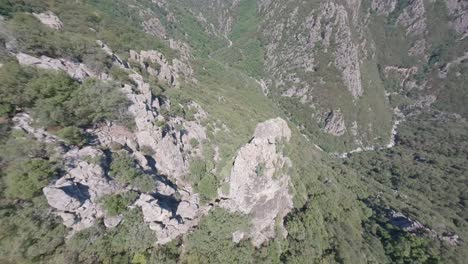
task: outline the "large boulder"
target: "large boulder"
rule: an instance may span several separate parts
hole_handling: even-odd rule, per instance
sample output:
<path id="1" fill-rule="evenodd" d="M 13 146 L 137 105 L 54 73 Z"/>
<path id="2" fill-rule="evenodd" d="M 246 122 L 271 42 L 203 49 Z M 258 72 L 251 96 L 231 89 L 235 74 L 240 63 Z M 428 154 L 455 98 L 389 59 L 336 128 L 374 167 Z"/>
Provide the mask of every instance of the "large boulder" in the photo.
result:
<path id="1" fill-rule="evenodd" d="M 342 136 L 346 131 L 346 127 L 344 118 L 341 112 L 342 111 L 336 110 L 338 111 L 332 111 L 328 113 L 326 118 L 325 119 L 325 125 L 323 129 L 326 133 L 336 136 Z"/>
<path id="2" fill-rule="evenodd" d="M 73 211 L 82 205 L 82 202 L 78 199 L 65 192 L 64 190 L 60 188 L 50 187 L 46 187 L 43 189 L 44 195 L 45 195 L 50 206 L 61 211 Z"/>
<path id="3" fill-rule="evenodd" d="M 33 14 L 41 23 L 53 29 L 59 30 L 63 28 L 63 24 L 61 20 L 53 13 L 50 11 L 46 11 L 48 12 L 40 13 L 39 14 L 33 13 Z"/>
<path id="4" fill-rule="evenodd" d="M 275 236 L 276 223 L 282 220 L 285 216 L 292 208 L 292 197 L 289 193 L 290 178 L 287 174 L 287 170 L 291 165 L 291 161 L 279 152 L 277 146 L 282 142 L 288 142 L 291 136 L 291 132 L 284 119 L 277 118 L 258 124 L 252 140 L 239 150 L 235 159 L 231 173 L 227 180 L 229 187 L 229 194 L 221 194 L 223 199 L 220 205 L 232 212 L 238 212 L 249 215 L 252 220 L 252 224 L 248 234 L 241 234 L 239 230 L 234 235 L 235 240 L 237 241 L 244 237 L 250 237 L 254 245 L 258 247 L 266 241 Z M 282 233 L 285 234 L 284 228 Z"/>
<path id="5" fill-rule="evenodd" d="M 148 223 L 153 222 L 158 222 L 162 223 L 168 221 L 169 218 L 171 218 L 172 214 L 170 211 L 160 206 L 157 199 L 156 199 L 150 195 L 146 194 L 141 194 L 140 198 L 136 201 L 135 205 L 141 207 L 144 219 L 144 221 Z"/>
<path id="6" fill-rule="evenodd" d="M 38 68 L 44 69 L 55 70 L 61 70 L 67 73 L 71 77 L 76 80 L 82 81 L 86 78 L 90 77 L 94 77 L 98 76 L 94 73 L 83 64 L 82 63 L 78 63 L 63 59 L 56 59 L 45 56 L 38 58 L 32 56 L 24 53 L 17 53 L 16 57 L 18 61 L 21 65 L 30 66 L 34 66 Z"/>

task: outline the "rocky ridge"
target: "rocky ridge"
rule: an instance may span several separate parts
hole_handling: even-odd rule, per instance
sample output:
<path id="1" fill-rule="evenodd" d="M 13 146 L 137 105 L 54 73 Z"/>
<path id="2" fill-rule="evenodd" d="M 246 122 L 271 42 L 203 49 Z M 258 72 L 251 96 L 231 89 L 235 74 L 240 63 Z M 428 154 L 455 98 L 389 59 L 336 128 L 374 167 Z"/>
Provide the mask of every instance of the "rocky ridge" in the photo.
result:
<path id="1" fill-rule="evenodd" d="M 171 110 L 171 102 L 166 98 L 154 96 L 150 85 L 142 75 L 132 68 L 136 67 L 172 87 L 178 87 L 183 80 L 194 81 L 191 77 L 193 72 L 189 65 L 190 51 L 186 45 L 178 41 L 170 40 L 170 47 L 180 52 L 181 60 L 175 59 L 170 63 L 166 60 L 163 54 L 157 51 L 130 51 L 129 61 L 123 60 L 101 41 L 97 41 L 98 46 L 112 59 L 113 64 L 127 73 L 132 83 L 122 83 L 121 91 L 128 99 L 130 103 L 128 110 L 135 120 L 135 127 L 133 131 L 113 123 L 100 124 L 94 128 L 90 128 L 86 132 L 95 136 L 93 145 L 81 149 L 71 146 L 66 146 L 63 141 L 41 129 L 36 129 L 30 126 L 31 120 L 19 116 L 15 119 L 18 127 L 34 135 L 41 140 L 60 144 L 67 173 L 43 189 L 44 193 L 55 214 L 61 217 L 65 225 L 71 229 L 71 235 L 95 224 L 98 219 L 103 219 L 106 227 L 112 228 L 120 224 L 122 216 L 108 216 L 100 203 L 103 197 L 136 190 L 140 195 L 133 205 L 142 209 L 144 222 L 153 230 L 158 244 L 164 244 L 185 233 L 198 224 L 200 218 L 210 210 L 210 205 L 205 206 L 200 204 L 200 199 L 186 179 L 191 158 L 202 155 L 202 145 L 192 146 L 191 141 L 203 142 L 208 140 L 203 123 L 207 116 L 201 107 L 194 102 L 184 106 L 194 113 L 194 120 L 188 120 L 178 117 L 167 117 L 162 114 Z M 282 143 L 288 141 L 292 134 L 284 120 L 277 118 L 258 124 L 251 142 L 239 150 L 229 179 L 230 191 L 228 195 L 221 194 L 220 206 L 228 209 L 233 212 L 240 212 L 252 216 L 252 227 L 248 233 L 243 229 L 233 234 L 234 241 L 250 238 L 255 246 L 259 246 L 269 239 L 275 236 L 277 221 L 283 219 L 292 208 L 292 198 L 289 192 L 289 177 L 286 172 L 291 165 L 290 160 L 282 155 L 279 149 Z M 105 169 L 109 164 L 91 162 L 97 160 L 105 161 L 109 154 L 103 152 L 100 148 L 127 153 L 137 161 L 138 166 L 155 180 L 154 190 L 146 193 L 138 191 L 131 186 L 123 186 L 115 182 Z M 96 75 L 83 64 L 61 59 L 54 59 L 43 56 L 38 58 L 22 53 L 16 55 L 20 64 L 39 68 L 63 71 L 80 82 L 88 78 L 97 78 L 103 81 L 114 81 L 111 75 Z M 282 235 L 286 235 L 286 230 L 282 227 Z M 118 144 L 120 150 L 112 150 Z M 251 192 L 257 195 L 251 197 Z"/>
<path id="2" fill-rule="evenodd" d="M 89 69 L 82 63 L 78 63 L 74 62 L 64 59 L 56 59 L 45 56 L 38 58 L 32 56 L 24 53 L 17 53 L 16 57 L 19 63 L 26 66 L 33 66 L 38 68 L 45 69 L 61 70 L 65 72 L 73 78 L 79 81 L 82 81 L 86 78 L 91 77 L 99 77 Z M 101 76 L 98 78 L 103 79 L 107 77 Z"/>
<path id="3" fill-rule="evenodd" d="M 346 126 L 341 111 L 337 110 L 338 111 L 332 111 L 328 113 L 324 121 L 325 125 L 323 129 L 325 132 L 331 134 L 335 136 L 339 136 L 343 135 L 346 131 Z"/>
<path id="4" fill-rule="evenodd" d="M 238 230 L 233 235 L 233 239 L 236 243 L 243 239 L 250 238 L 257 248 L 269 239 L 274 237 L 278 220 L 280 223 L 293 206 L 291 194 L 289 192 L 290 179 L 288 173 L 288 168 L 292 166 L 290 160 L 283 155 L 280 149 L 282 143 L 288 142 L 291 136 L 291 132 L 286 122 L 281 117 L 258 124 L 251 141 L 239 150 L 233 164 L 230 176 L 226 179 L 229 189 L 227 194 L 221 193 L 222 200 L 220 206 L 234 212 L 245 214 L 251 217 L 251 226 L 249 230 Z M 281 230 L 283 237 L 287 234 L 282 224 Z"/>
<path id="5" fill-rule="evenodd" d="M 95 136 L 94 145 L 81 148 L 66 145 L 63 141 L 42 129 L 37 129 L 31 126 L 32 120 L 27 114 L 20 114 L 13 119 L 17 127 L 33 135 L 39 140 L 50 143 L 57 143 L 67 172 L 43 190 L 50 206 L 54 209 L 54 213 L 61 217 L 64 224 L 71 229 L 70 235 L 93 225 L 99 219 L 103 219 L 106 226 L 111 229 L 120 223 L 121 216 L 109 217 L 100 204 L 103 197 L 136 190 L 130 186 L 121 186 L 110 177 L 105 169 L 109 164 L 91 161 L 99 160 L 105 162 L 107 155 L 100 148 L 112 149 L 115 144 L 122 146 L 121 152 L 126 152 L 137 161 L 138 166 L 155 180 L 155 186 L 152 192 L 142 193 L 134 205 L 142 208 L 145 223 L 154 231 L 158 244 L 163 244 L 186 232 L 198 223 L 200 217 L 208 211 L 209 207 L 200 205 L 198 194 L 194 193 L 190 185 L 185 181 L 190 157 L 201 154 L 201 145 L 193 146 L 189 143 L 193 138 L 202 143 L 207 137 L 202 122 L 207 115 L 200 106 L 193 102 L 187 107 L 193 110 L 195 119 L 191 121 L 178 117 L 164 117 L 161 112 L 170 110 L 171 104 L 169 100 L 156 97 L 152 94 L 150 86 L 140 74 L 131 68 L 130 64 L 112 52 L 110 48 L 99 40 L 99 45 L 118 67 L 127 72 L 134 85 L 123 83 L 121 89 L 130 102 L 129 111 L 134 117 L 136 126 L 135 131 L 110 123 L 102 124 L 86 132 Z M 174 59 L 171 65 L 158 51 L 143 51 L 139 53 L 131 51 L 132 58 L 142 63 L 150 62 L 160 65 L 160 69 L 152 69 L 146 65 L 144 69 L 161 81 L 175 87 L 180 83 L 179 78 L 192 73 L 190 67 L 182 61 Z M 97 78 L 103 81 L 112 81 L 113 77 L 106 75 L 98 75 L 92 72 L 83 63 L 76 63 L 63 59 L 54 59 L 43 56 L 38 58 L 19 52 L 16 57 L 20 64 L 45 69 L 63 71 L 76 80 L 81 81 L 87 78 Z M 180 43 L 173 42 L 172 47 L 187 47 Z M 180 51 L 188 61 L 188 50 Z M 165 124 L 159 127 L 158 122 Z"/>

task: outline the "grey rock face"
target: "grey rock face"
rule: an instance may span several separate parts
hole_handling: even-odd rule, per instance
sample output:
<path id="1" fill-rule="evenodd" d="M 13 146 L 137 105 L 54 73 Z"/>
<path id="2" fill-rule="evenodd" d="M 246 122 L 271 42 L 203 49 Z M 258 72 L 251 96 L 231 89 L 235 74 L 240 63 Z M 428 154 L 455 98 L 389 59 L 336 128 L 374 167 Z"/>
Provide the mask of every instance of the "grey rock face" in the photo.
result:
<path id="1" fill-rule="evenodd" d="M 152 50 L 146 51 L 142 51 L 138 52 L 131 50 L 130 53 L 130 60 L 134 61 L 140 64 L 142 68 L 146 70 L 149 74 L 168 84 L 172 86 L 179 86 L 180 84 L 178 81 L 180 73 L 189 80 L 194 71 L 185 63 L 177 59 L 173 59 L 171 64 L 169 63 L 163 54 L 157 51 Z"/>
<path id="2" fill-rule="evenodd" d="M 284 120 L 277 118 L 259 124 L 256 129 L 252 140 L 238 151 L 230 175 L 226 181 L 229 185 L 229 193 L 224 196 L 225 200 L 220 203 L 221 206 L 228 209 L 233 212 L 238 212 L 249 215 L 252 220 L 252 227 L 247 236 L 251 238 L 254 245 L 258 247 L 269 239 L 274 237 L 277 220 L 282 220 L 292 207 L 292 198 L 289 192 L 289 177 L 285 172 L 291 165 L 290 160 L 282 155 L 277 148 L 280 141 L 288 142 L 291 136 L 291 132 Z M 234 240 L 240 240 L 244 235 L 238 232 L 234 234 Z"/>
<path id="3" fill-rule="evenodd" d="M 157 37 L 164 39 L 166 38 L 166 31 L 160 20 L 156 17 L 152 17 L 147 20 L 142 22 L 144 30 L 148 33 Z"/>
<path id="4" fill-rule="evenodd" d="M 462 34 L 462 38 L 464 38 L 468 36 L 468 2 L 466 1 L 452 0 L 447 0 L 446 2 L 448 13 L 455 18 L 452 23 L 452 26 L 457 33 Z"/>
<path id="5" fill-rule="evenodd" d="M 148 224 L 151 230 L 155 231 L 157 240 L 156 244 L 164 244 L 189 231 L 193 227 L 198 224 L 200 217 L 207 213 L 210 207 L 199 207 L 198 195 L 180 189 L 181 200 L 179 201 L 175 200 L 174 198 L 164 197 L 157 198 L 154 196 L 146 194 L 141 194 L 139 199 L 135 203 L 136 206 L 141 207 L 144 218 L 144 222 Z"/>
<path id="6" fill-rule="evenodd" d="M 15 128 L 18 129 L 22 130 L 27 133 L 30 134 L 39 141 L 47 143 L 51 143 L 60 142 L 59 138 L 53 135 L 52 135 L 43 129 L 39 128 L 35 128 L 31 126 L 32 121 L 33 121 L 29 114 L 25 113 L 19 113 L 13 117 L 13 121 L 15 125 Z"/>
<path id="7" fill-rule="evenodd" d="M 151 196 L 147 194 L 141 194 L 140 198 L 136 201 L 135 205 L 140 206 L 142 209 L 143 214 L 145 223 L 146 222 L 164 222 L 165 220 L 170 218 L 172 214 L 169 210 L 166 209 L 161 207 L 158 203 L 158 201 Z"/>
<path id="8" fill-rule="evenodd" d="M 371 6 L 373 10 L 374 10 L 380 15 L 387 15 L 392 12 L 395 8 L 397 3 L 397 0 L 372 0 Z"/>
<path id="9" fill-rule="evenodd" d="M 337 6 L 336 11 L 336 19 L 337 27 L 336 40 L 338 40 L 338 45 L 335 54 L 335 62 L 336 66 L 342 73 L 344 83 L 354 98 L 360 97 L 363 93 L 363 90 L 361 80 L 361 76 L 360 63 L 358 59 L 358 47 L 353 43 L 351 33 L 351 27 L 350 29 L 348 14 L 343 6 Z"/>
<path id="10" fill-rule="evenodd" d="M 61 59 L 56 59 L 50 58 L 46 56 L 42 56 L 38 58 L 22 53 L 17 53 L 16 57 L 18 61 L 21 65 L 34 66 L 43 69 L 57 70 L 61 70 L 65 72 L 73 78 L 80 81 L 88 77 L 97 77 L 95 73 L 88 69 L 84 64 L 80 63 L 75 63 L 67 60 Z"/>
<path id="11" fill-rule="evenodd" d="M 120 224 L 122 220 L 122 216 L 118 215 L 118 216 L 109 217 L 105 217 L 104 220 L 104 225 L 108 228 L 112 228 L 116 227 Z"/>
<path id="12" fill-rule="evenodd" d="M 439 239 L 437 240 L 445 241 L 452 246 L 456 246 L 461 244 L 461 242 L 458 235 L 451 233 L 447 232 L 439 233 L 435 230 L 428 227 L 424 225 L 418 221 L 410 218 L 402 213 L 390 209 L 387 213 L 391 224 L 411 233 L 416 234 L 425 234 L 434 239 Z"/>
<path id="13" fill-rule="evenodd" d="M 103 152 L 92 147 L 87 147 L 80 149 L 74 148 L 64 154 L 64 162 L 67 169 L 67 174 L 43 189 L 43 191 L 48 201 L 49 205 L 57 210 L 57 214 L 63 218 L 64 224 L 71 228 L 73 233 L 92 226 L 98 218 L 106 218 L 104 212 L 99 202 L 100 198 L 103 196 L 126 191 L 124 189 L 105 177 L 103 169 L 100 165 L 91 163 L 87 161 L 91 158 L 102 158 Z M 70 214 L 73 214 L 73 223 L 71 220 Z"/>
<path id="14" fill-rule="evenodd" d="M 272 77 L 266 80 L 267 85 L 279 88 L 287 87 L 288 91 L 283 92 L 285 96 L 296 96 L 302 98 L 312 98 L 313 87 L 322 85 L 318 76 L 314 76 L 314 72 L 317 67 L 329 68 L 332 66 L 338 69 L 341 73 L 344 85 L 355 99 L 361 96 L 363 92 L 361 77 L 358 45 L 354 43 L 351 30 L 353 17 L 349 17 L 345 7 L 331 2 L 322 4 L 307 17 L 300 21 L 297 17 L 300 9 L 295 9 L 288 18 L 283 21 L 275 21 L 274 13 L 267 8 L 264 9 L 265 15 L 271 16 L 272 23 L 264 29 L 264 34 L 267 41 L 265 67 Z M 326 54 L 332 64 L 318 59 L 322 52 Z M 303 75 L 290 71 L 300 69 Z M 292 34 L 293 30 L 297 34 Z M 335 45 L 331 46 L 332 41 Z"/>
<path id="15" fill-rule="evenodd" d="M 325 132 L 335 136 L 342 136 L 346 131 L 346 127 L 344 118 L 341 112 L 342 111 L 336 110 L 338 111 L 331 111 L 327 116 L 325 119 L 325 125 L 323 129 Z"/>
<path id="16" fill-rule="evenodd" d="M 63 28 L 63 24 L 61 20 L 53 13 L 50 11 L 49 11 L 42 13 L 38 14 L 34 13 L 33 14 L 36 18 L 40 20 L 40 22 L 49 27 L 54 29 L 59 30 Z"/>
<path id="17" fill-rule="evenodd" d="M 65 192 L 63 188 L 68 188 L 78 193 L 78 188 L 70 184 L 69 186 L 65 185 L 61 188 L 49 187 L 45 187 L 43 191 L 48 201 L 49 205 L 59 210 L 64 211 L 73 211 L 82 205 L 82 202 Z"/>
<path id="18" fill-rule="evenodd" d="M 406 27 L 407 35 L 420 35 L 424 33 L 427 27 L 426 22 L 426 16 L 424 4 L 424 0 L 416 0 L 411 2 L 409 6 L 405 8 L 397 20 L 397 23 L 405 27 Z"/>

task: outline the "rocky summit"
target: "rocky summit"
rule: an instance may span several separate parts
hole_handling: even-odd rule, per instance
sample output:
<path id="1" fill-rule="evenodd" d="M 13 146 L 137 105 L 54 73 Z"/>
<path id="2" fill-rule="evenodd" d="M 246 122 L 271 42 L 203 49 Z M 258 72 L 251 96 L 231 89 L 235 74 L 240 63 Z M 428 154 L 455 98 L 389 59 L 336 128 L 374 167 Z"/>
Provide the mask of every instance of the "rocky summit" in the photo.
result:
<path id="1" fill-rule="evenodd" d="M 250 215 L 252 219 L 252 225 L 250 229 L 244 233 L 237 231 L 233 239 L 238 241 L 240 237 L 244 238 L 251 237 L 254 245 L 258 247 L 268 239 L 274 238 L 277 222 L 282 222 L 282 220 L 293 207 L 292 199 L 289 189 L 290 179 L 286 172 L 292 164 L 288 158 L 284 157 L 280 150 L 281 142 L 287 143 L 291 136 L 291 132 L 286 122 L 280 118 L 276 118 L 258 124 L 255 130 L 254 135 L 250 142 L 241 148 L 238 152 L 233 165 L 230 176 L 226 180 L 229 186 L 228 195 L 222 195 L 223 201 L 220 206 L 234 212 L 239 212 L 245 214 Z M 281 223 L 280 226 L 284 237 L 287 233 Z"/>
<path id="2" fill-rule="evenodd" d="M 414 263 L 466 263 L 468 232 L 467 197 L 468 167 L 468 1 L 461 0 L 109 0 L 62 1 L 58 0 L 0 0 L 0 263 Z"/>

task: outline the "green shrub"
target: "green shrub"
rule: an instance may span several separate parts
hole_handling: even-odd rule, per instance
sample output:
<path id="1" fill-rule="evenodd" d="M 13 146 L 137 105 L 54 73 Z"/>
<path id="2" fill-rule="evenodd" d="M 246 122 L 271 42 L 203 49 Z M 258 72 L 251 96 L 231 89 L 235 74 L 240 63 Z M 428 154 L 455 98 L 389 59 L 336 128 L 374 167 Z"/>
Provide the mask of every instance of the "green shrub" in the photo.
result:
<path id="1" fill-rule="evenodd" d="M 65 127 L 58 131 L 57 135 L 63 139 L 69 144 L 76 145 L 82 145 L 86 143 L 86 139 L 85 136 L 82 131 L 78 128 L 74 126 L 68 126 L 70 127 Z"/>
<path id="2" fill-rule="evenodd" d="M 24 68 L 19 65 L 16 61 L 10 61 L 5 63 L 3 67 L 0 68 L 0 116 L 4 116 L 9 115 L 13 113 L 16 107 L 31 106 L 32 101 L 29 93 L 26 93 L 26 86 L 29 81 L 36 76 L 36 71 L 31 68 Z"/>
<path id="3" fill-rule="evenodd" d="M 153 231 L 149 229 L 148 225 L 142 223 L 143 216 L 140 209 L 134 208 L 123 212 L 123 221 L 115 228 L 106 230 L 103 226 L 96 225 L 91 228 L 82 231 L 72 237 L 66 247 L 63 251 L 67 254 L 75 256 L 74 262 L 81 263 L 130 263 L 134 255 L 145 251 L 153 246 L 155 241 L 155 235 Z"/>
<path id="4" fill-rule="evenodd" d="M 5 179 L 6 191 L 6 195 L 11 198 L 16 198 L 26 200 L 31 199 L 37 195 L 41 194 L 42 188 L 46 186 L 54 175 L 56 175 L 56 170 L 50 162 L 40 159 L 33 159 L 11 165 L 7 169 Z"/>
<path id="5" fill-rule="evenodd" d="M 37 78 L 31 80 L 26 84 L 25 93 L 32 105 L 32 115 L 39 124 L 45 127 L 67 125 L 72 125 L 70 121 L 72 120 L 71 114 L 66 104 L 71 98 L 72 93 L 79 88 L 77 83 L 63 73 L 59 72 L 59 73 L 52 72 L 43 74 Z"/>
<path id="6" fill-rule="evenodd" d="M 127 210 L 128 206 L 135 201 L 137 197 L 137 193 L 131 191 L 126 193 L 114 195 L 110 195 L 103 198 L 103 206 L 106 211 L 108 215 L 113 216 L 119 215 L 120 214 Z"/>
<path id="7" fill-rule="evenodd" d="M 201 201 L 206 203 L 217 196 L 217 189 L 219 184 L 217 178 L 208 170 L 211 170 L 205 161 L 200 159 L 195 159 L 191 161 L 189 170 L 190 172 L 190 180 L 192 183 L 196 192 L 200 193 Z"/>
<path id="8" fill-rule="evenodd" d="M 67 103 L 67 110 L 71 111 L 72 120 L 71 125 L 85 126 L 91 124 L 101 122 L 105 120 L 111 120 L 128 127 L 133 127 L 133 119 L 127 110 L 129 103 L 127 99 L 120 90 L 118 85 L 114 83 L 107 83 L 96 80 L 89 79 L 78 89 L 71 95 L 71 99 Z"/>
<path id="9" fill-rule="evenodd" d="M 189 140 L 191 141 L 189 142 L 192 147 L 195 148 L 199 145 L 199 141 L 197 139 L 193 138 Z"/>
<path id="10" fill-rule="evenodd" d="M 115 78 L 117 80 L 123 83 L 128 84 L 133 84 L 133 80 L 129 77 L 129 73 L 123 69 L 115 65 L 114 64 L 111 68 L 111 76 Z"/>
<path id="11" fill-rule="evenodd" d="M 44 4 L 39 1 L 35 0 L 0 0 L 0 15 L 8 17 L 10 17 L 16 12 L 26 12 L 30 13 L 35 12 L 41 12 L 45 10 Z"/>
<path id="12" fill-rule="evenodd" d="M 195 189 L 200 195 L 201 201 L 203 202 L 207 202 L 217 197 L 217 194 L 218 182 L 216 178 L 213 174 L 209 173 L 208 173 L 203 176 L 203 178 L 198 183 L 195 188 Z"/>
<path id="13" fill-rule="evenodd" d="M 11 21 L 9 21 L 9 27 L 13 32 L 18 44 L 17 45 L 18 50 L 29 54 L 38 55 L 45 55 L 54 58 L 58 58 L 62 57 L 80 60 L 89 47 L 95 46 L 95 44 L 92 40 L 80 35 L 67 32 L 62 33 L 56 30 L 49 28 L 41 23 L 34 17 L 30 14 L 24 13 L 16 13 Z"/>
<path id="14" fill-rule="evenodd" d="M 221 209 L 211 210 L 207 216 L 202 219 L 197 229 L 187 237 L 185 247 L 184 263 L 254 263 L 253 256 L 254 252 L 253 246 L 249 243 L 237 245 L 232 242 L 232 234 L 234 231 L 247 229 L 247 221 L 246 217 L 232 214 L 225 210 Z"/>
<path id="15" fill-rule="evenodd" d="M 149 192 L 153 190 L 155 186 L 154 180 L 151 176 L 144 173 L 138 168 L 136 162 L 128 154 L 124 153 L 114 154 L 112 158 L 113 158 L 110 168 L 110 175 L 115 178 L 116 181 L 123 185 L 129 185 L 140 190 L 144 192 Z"/>
<path id="16" fill-rule="evenodd" d="M 54 215 L 50 213 L 50 207 L 44 197 L 38 197 L 27 203 L 21 203 L 9 204 L 0 210 L 0 262 L 5 263 L 36 263 L 49 258 L 58 252 L 57 251 L 65 242 L 66 228 Z"/>

